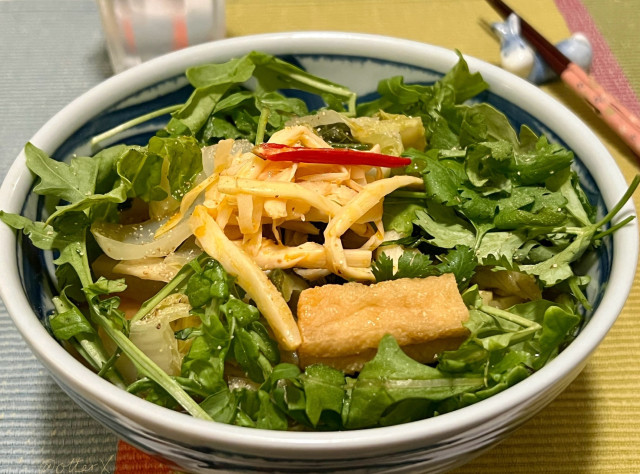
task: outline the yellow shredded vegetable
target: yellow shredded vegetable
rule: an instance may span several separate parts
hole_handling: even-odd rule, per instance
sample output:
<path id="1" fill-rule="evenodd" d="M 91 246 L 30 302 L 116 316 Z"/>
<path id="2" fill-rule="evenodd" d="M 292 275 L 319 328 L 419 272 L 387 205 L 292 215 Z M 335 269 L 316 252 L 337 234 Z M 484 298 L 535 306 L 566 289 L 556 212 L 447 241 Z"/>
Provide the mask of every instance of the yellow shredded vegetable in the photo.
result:
<path id="1" fill-rule="evenodd" d="M 289 307 L 265 274 L 265 270 L 294 268 L 309 278 L 316 278 L 331 272 L 349 280 L 374 281 L 373 275 L 370 269 L 373 253 L 385 239 L 382 218 L 384 196 L 403 186 L 422 185 L 422 179 L 409 176 L 385 177 L 387 170 L 363 165 L 337 165 L 267 161 L 247 151 L 247 144 L 225 140 L 203 150 L 203 166 L 209 174 L 200 178 L 200 182 L 182 198 L 179 209 L 154 233 L 157 242 L 188 224 L 190 235 L 195 235 L 197 245 L 221 263 L 227 272 L 238 278 L 238 283 L 246 290 L 270 324 L 280 345 L 288 349 L 295 349 L 300 343 L 300 336 Z M 331 147 L 308 126 L 298 125 L 285 128 L 272 136 L 270 142 L 291 146 L 326 148 Z M 137 265 L 120 265 L 122 270 L 140 273 Z M 325 224 L 324 243 L 318 243 L 312 238 L 319 235 Z"/>

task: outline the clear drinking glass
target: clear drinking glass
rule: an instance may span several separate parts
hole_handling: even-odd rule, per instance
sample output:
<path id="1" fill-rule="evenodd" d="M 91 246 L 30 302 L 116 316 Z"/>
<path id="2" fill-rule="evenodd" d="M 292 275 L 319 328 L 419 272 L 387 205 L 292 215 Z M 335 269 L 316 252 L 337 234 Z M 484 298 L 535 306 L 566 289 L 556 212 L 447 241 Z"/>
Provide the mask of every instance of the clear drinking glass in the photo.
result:
<path id="1" fill-rule="evenodd" d="M 192 45 L 223 38 L 225 34 L 225 9 L 224 0 L 98 0 L 99 8 L 111 64 L 116 73 L 157 56 Z"/>

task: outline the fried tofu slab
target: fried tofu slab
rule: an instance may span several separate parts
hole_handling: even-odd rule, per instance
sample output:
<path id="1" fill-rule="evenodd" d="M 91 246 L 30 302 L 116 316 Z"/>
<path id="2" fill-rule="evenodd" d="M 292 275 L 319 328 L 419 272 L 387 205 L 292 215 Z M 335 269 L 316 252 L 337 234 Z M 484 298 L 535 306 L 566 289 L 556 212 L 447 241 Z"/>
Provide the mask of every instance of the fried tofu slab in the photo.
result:
<path id="1" fill-rule="evenodd" d="M 431 362 L 436 354 L 442 351 L 457 348 L 469 333 L 462 325 L 468 318 L 468 311 L 460 295 L 453 273 L 419 279 L 400 279 L 368 285 L 357 283 L 348 283 L 341 285 L 327 285 L 306 289 L 301 293 L 298 304 L 298 324 L 303 341 L 297 352 L 303 367 L 320 362 L 350 373 L 359 371 L 366 361 L 374 357 L 379 343 L 385 334 L 393 335 L 405 352 L 411 357 L 422 362 Z"/>

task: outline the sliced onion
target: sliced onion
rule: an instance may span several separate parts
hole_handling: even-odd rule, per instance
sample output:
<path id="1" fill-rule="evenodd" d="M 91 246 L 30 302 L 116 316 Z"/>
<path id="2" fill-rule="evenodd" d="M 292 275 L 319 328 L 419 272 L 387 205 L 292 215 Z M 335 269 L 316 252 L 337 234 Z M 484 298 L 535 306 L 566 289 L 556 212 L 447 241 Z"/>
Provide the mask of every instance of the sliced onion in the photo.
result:
<path id="1" fill-rule="evenodd" d="M 158 239 L 154 239 L 156 231 L 165 222 L 154 220 L 150 220 L 142 223 L 125 225 L 103 222 L 97 222 L 92 225 L 91 230 L 98 244 L 106 255 L 115 260 L 132 260 L 150 257 L 164 257 L 170 254 L 192 234 L 188 221 L 185 219 L 171 230 L 161 235 Z"/>
<path id="2" fill-rule="evenodd" d="M 218 145 L 217 144 L 202 148 L 202 156 L 203 172 L 205 176 L 211 175 L 214 171 L 215 166 L 214 159 Z M 230 152 L 231 155 L 242 154 L 249 152 L 253 149 L 254 144 L 249 141 L 244 139 L 235 140 Z"/>
<path id="3" fill-rule="evenodd" d="M 180 353 L 177 341 L 170 323 L 178 319 L 190 317 L 190 311 L 191 307 L 186 296 L 179 294 L 173 294 L 164 299 L 148 316 L 138 321 L 133 322 L 130 326 L 130 340 L 165 372 L 170 375 L 179 375 L 180 373 L 183 354 Z"/>
<path id="4" fill-rule="evenodd" d="M 306 125 L 312 128 L 337 123 L 347 123 L 347 119 L 341 114 L 333 110 L 327 110 L 323 110 L 315 114 L 295 118 L 289 121 L 285 124 L 287 127 L 301 125 Z"/>

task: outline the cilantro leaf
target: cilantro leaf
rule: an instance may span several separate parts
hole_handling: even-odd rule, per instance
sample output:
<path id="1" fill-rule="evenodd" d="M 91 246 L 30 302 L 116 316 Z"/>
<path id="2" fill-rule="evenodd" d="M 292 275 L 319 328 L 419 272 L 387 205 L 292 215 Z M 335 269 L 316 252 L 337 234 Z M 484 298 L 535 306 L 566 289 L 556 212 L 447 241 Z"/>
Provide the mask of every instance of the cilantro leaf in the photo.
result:
<path id="1" fill-rule="evenodd" d="M 394 264 L 392 259 L 384 252 L 372 263 L 372 271 L 377 281 L 392 280 L 403 278 L 424 278 L 428 276 L 436 275 L 440 274 L 437 268 L 432 265 L 432 261 L 429 256 L 416 251 L 404 251 L 399 258 L 397 264 L 397 270 L 394 270 Z"/>
<path id="2" fill-rule="evenodd" d="M 510 176 L 521 185 L 528 185 L 542 183 L 548 178 L 570 166 L 573 161 L 574 156 L 572 152 L 558 144 L 549 143 L 546 137 L 541 136 L 532 148 L 530 147 L 514 154 L 514 159 L 510 167 Z"/>
<path id="3" fill-rule="evenodd" d="M 460 288 L 466 287 L 474 273 L 477 262 L 474 252 L 471 248 L 464 246 L 458 246 L 439 256 L 441 263 L 435 265 L 429 256 L 415 250 L 405 250 L 398 259 L 397 264 L 383 251 L 372 264 L 372 271 L 377 281 L 392 280 L 403 278 L 425 278 L 429 276 L 437 276 L 447 273 L 453 273 Z"/>
<path id="4" fill-rule="evenodd" d="M 476 240 L 476 236 L 470 225 L 464 220 L 456 215 L 453 209 L 443 206 L 429 205 L 427 211 L 419 210 L 415 211 L 416 219 L 412 222 L 431 236 L 430 242 L 435 246 L 448 249 L 453 248 L 457 245 L 465 245 L 469 247 L 475 247 Z"/>
<path id="5" fill-rule="evenodd" d="M 440 274 L 453 273 L 460 289 L 465 288 L 469 283 L 478 263 L 474 252 L 472 248 L 465 246 L 457 246 L 440 257 L 441 263 L 436 266 Z"/>

